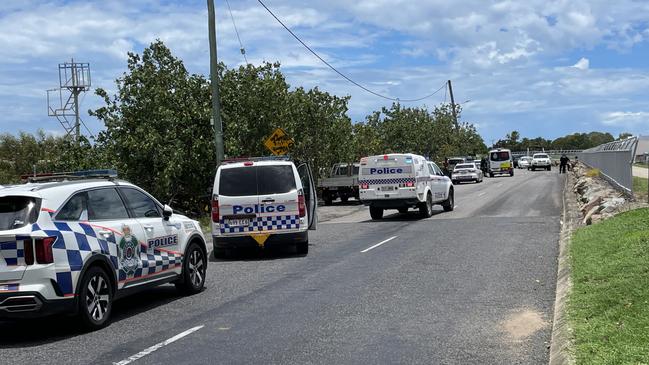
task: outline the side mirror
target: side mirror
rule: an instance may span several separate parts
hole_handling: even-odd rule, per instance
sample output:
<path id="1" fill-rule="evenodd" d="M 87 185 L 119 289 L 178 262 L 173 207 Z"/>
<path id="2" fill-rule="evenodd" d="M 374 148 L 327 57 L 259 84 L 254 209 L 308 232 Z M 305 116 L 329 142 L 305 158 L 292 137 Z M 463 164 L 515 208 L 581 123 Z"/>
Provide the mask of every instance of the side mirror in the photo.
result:
<path id="1" fill-rule="evenodd" d="M 163 216 L 164 220 L 168 220 L 172 215 L 173 214 L 173 210 L 170 206 L 165 204 L 163 208 Z"/>

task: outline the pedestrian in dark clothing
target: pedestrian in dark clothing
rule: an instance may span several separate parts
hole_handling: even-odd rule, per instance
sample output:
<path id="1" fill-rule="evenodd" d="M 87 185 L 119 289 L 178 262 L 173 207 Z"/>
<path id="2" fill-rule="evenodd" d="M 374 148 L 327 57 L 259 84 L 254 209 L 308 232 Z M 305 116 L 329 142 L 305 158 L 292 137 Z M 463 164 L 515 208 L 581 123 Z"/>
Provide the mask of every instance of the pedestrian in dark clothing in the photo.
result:
<path id="1" fill-rule="evenodd" d="M 564 154 L 563 154 L 560 159 L 560 173 L 566 173 L 566 170 L 567 166 L 570 161 L 568 157 Z"/>

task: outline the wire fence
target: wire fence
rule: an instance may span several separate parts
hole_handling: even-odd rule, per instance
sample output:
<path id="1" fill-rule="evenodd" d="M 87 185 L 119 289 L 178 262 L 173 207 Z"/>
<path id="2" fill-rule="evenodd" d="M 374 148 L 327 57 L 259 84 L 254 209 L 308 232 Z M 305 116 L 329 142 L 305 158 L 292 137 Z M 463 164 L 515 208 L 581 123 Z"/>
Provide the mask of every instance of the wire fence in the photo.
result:
<path id="1" fill-rule="evenodd" d="M 633 197 L 633 179 L 632 170 L 633 162 L 637 147 L 638 137 L 631 137 L 629 138 L 604 144 L 581 152 L 580 157 L 581 161 L 590 167 L 599 169 L 602 176 L 620 190 Z"/>

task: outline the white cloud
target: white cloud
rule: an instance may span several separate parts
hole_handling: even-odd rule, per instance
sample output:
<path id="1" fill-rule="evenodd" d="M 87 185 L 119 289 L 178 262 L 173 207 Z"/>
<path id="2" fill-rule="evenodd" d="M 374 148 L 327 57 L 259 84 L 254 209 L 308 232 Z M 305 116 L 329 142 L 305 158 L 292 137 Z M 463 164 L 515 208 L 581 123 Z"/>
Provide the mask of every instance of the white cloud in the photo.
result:
<path id="1" fill-rule="evenodd" d="M 602 123 L 609 126 L 630 127 L 644 126 L 645 132 L 649 127 L 649 112 L 642 111 L 636 112 L 624 111 L 608 112 L 602 116 Z"/>
<path id="2" fill-rule="evenodd" d="M 589 68 L 589 61 L 587 58 L 583 58 L 583 56 L 577 63 L 570 67 L 572 67 L 581 70 L 588 70 Z"/>

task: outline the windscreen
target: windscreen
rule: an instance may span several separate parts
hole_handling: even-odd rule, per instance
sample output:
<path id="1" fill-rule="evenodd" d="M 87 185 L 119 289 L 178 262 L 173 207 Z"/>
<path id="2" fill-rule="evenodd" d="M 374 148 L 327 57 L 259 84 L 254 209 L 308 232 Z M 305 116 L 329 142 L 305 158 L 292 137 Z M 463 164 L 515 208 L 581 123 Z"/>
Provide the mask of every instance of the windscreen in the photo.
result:
<path id="1" fill-rule="evenodd" d="M 501 151 L 499 152 L 492 152 L 490 156 L 491 161 L 507 161 L 510 159 L 510 155 L 509 152 L 505 151 Z"/>
<path id="2" fill-rule="evenodd" d="M 548 155 L 544 154 L 538 154 L 534 156 L 535 158 L 540 159 L 547 159 L 549 158 Z"/>
<path id="3" fill-rule="evenodd" d="M 273 166 L 258 166 L 222 169 L 219 186 L 219 195 L 230 196 L 243 196 L 266 195 L 286 193 L 296 189 L 296 184 L 292 166 L 288 165 L 277 165 Z"/>
<path id="4" fill-rule="evenodd" d="M 475 168 L 475 164 L 459 164 L 454 168 L 459 169 L 473 169 Z"/>
<path id="5" fill-rule="evenodd" d="M 448 163 L 453 165 L 456 164 L 462 163 L 465 162 L 463 159 L 450 159 L 449 158 Z"/>
<path id="6" fill-rule="evenodd" d="M 0 198 L 0 230 L 8 230 L 20 228 L 26 226 L 26 225 L 35 223 L 38 217 L 38 211 L 39 209 L 37 200 L 35 198 L 19 196 L 7 196 Z"/>

